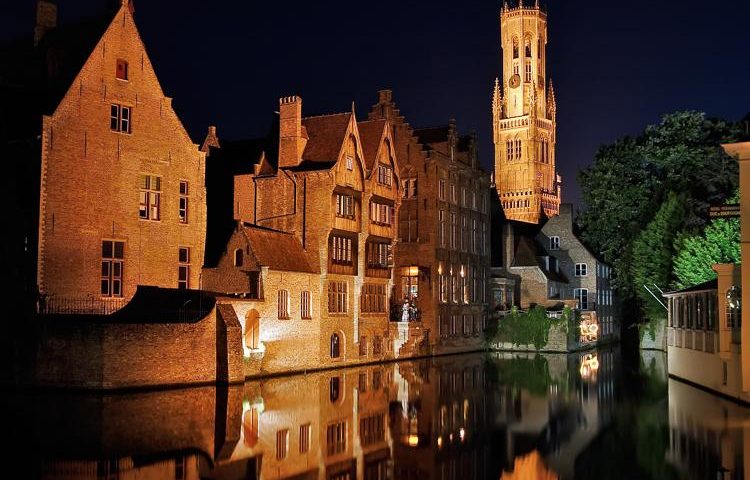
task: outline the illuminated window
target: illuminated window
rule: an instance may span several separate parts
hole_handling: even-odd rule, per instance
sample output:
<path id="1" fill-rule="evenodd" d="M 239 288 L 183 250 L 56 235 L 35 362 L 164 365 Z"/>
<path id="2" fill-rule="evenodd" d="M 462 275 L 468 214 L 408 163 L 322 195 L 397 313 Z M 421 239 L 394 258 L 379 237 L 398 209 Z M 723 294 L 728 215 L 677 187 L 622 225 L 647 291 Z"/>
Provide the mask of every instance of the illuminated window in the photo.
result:
<path id="1" fill-rule="evenodd" d="M 519 42 L 518 38 L 514 37 L 512 41 L 512 51 L 513 57 L 514 59 L 519 58 Z"/>
<path id="2" fill-rule="evenodd" d="M 388 186 L 392 186 L 392 170 L 389 165 L 379 164 L 377 168 L 377 182 L 382 185 Z"/>
<path id="3" fill-rule="evenodd" d="M 346 313 L 348 308 L 347 282 L 335 282 L 331 281 L 328 286 L 328 313 Z"/>
<path id="4" fill-rule="evenodd" d="M 300 310 L 302 319 L 312 319 L 311 295 L 310 291 L 302 291 L 300 301 Z"/>
<path id="5" fill-rule="evenodd" d="M 101 279 L 101 295 L 107 297 L 123 297 L 123 287 L 122 283 L 123 279 L 124 257 L 124 242 L 118 241 L 104 240 L 102 244 Z"/>
<path id="6" fill-rule="evenodd" d="M 116 78 L 122 80 L 128 80 L 129 78 L 128 66 L 128 62 L 122 59 L 118 59 L 116 63 Z"/>
<path id="7" fill-rule="evenodd" d="M 189 284 L 190 270 L 190 247 L 179 247 L 178 262 L 178 289 L 186 289 L 190 288 Z"/>
<path id="8" fill-rule="evenodd" d="M 352 239 L 350 238 L 333 235 L 332 238 L 332 261 L 335 263 L 352 265 Z"/>
<path id="9" fill-rule="evenodd" d="M 245 345 L 248 349 L 255 350 L 259 348 L 259 313 L 255 310 L 250 310 L 245 317 Z"/>
<path id="10" fill-rule="evenodd" d="M 378 203 L 374 201 L 370 203 L 370 212 L 371 222 L 382 225 L 390 226 L 392 222 L 394 211 L 393 207 L 385 204 Z"/>
<path id="11" fill-rule="evenodd" d="M 354 217 L 354 200 L 353 196 L 349 195 L 340 194 L 336 194 L 336 216 L 341 217 L 349 218 Z"/>
<path id="12" fill-rule="evenodd" d="M 346 159 L 346 168 L 349 170 L 353 170 L 353 157 L 351 156 L 347 156 Z"/>
<path id="13" fill-rule="evenodd" d="M 110 127 L 112 131 L 123 133 L 131 133 L 131 108 L 129 107 L 118 104 L 111 104 L 111 120 Z"/>
<path id="14" fill-rule="evenodd" d="M 288 290 L 278 290 L 278 319 L 289 319 L 290 317 L 289 293 Z"/>
<path id="15" fill-rule="evenodd" d="M 187 181 L 180 181 L 179 212 L 179 219 L 180 223 L 184 224 L 188 223 L 189 185 Z"/>
<path id="16" fill-rule="evenodd" d="M 386 285 L 366 284 L 362 286 L 361 303 L 361 309 L 362 313 L 386 313 Z"/>
<path id="17" fill-rule="evenodd" d="M 140 181 L 139 204 L 139 218 L 146 220 L 152 220 L 156 221 L 160 220 L 160 211 L 161 177 L 149 175 L 140 175 Z"/>

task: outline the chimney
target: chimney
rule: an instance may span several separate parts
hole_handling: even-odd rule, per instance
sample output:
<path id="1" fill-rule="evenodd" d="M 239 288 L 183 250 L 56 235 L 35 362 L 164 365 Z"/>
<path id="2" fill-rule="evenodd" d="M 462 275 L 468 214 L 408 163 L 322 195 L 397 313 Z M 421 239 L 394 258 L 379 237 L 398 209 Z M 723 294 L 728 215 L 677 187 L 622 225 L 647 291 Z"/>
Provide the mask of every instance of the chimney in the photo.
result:
<path id="1" fill-rule="evenodd" d="M 37 0 L 36 21 L 34 32 L 34 46 L 38 45 L 41 40 L 47 31 L 54 29 L 57 25 L 57 5 L 51 0 Z"/>
<path id="2" fill-rule="evenodd" d="M 280 97 L 279 122 L 279 145 L 278 168 L 291 168 L 299 165 L 307 140 L 303 135 L 302 122 L 302 101 L 300 97 L 296 96 Z"/>

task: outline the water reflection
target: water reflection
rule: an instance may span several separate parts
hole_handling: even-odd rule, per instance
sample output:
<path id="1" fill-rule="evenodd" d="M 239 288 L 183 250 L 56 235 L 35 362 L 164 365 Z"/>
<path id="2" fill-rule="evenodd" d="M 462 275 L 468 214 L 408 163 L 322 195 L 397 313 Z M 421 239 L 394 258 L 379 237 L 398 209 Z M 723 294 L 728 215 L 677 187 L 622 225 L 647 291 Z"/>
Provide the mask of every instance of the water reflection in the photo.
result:
<path id="1" fill-rule="evenodd" d="M 483 354 L 444 357 L 250 382 L 238 387 L 213 387 L 112 395 L 70 394 L 5 394 L 6 423 L 18 452 L 34 452 L 35 457 L 20 465 L 31 478 L 58 479 L 88 478 L 191 479 L 423 479 L 722 478 L 743 478 L 744 449 L 750 445 L 749 410 L 667 378 L 663 354 L 645 353 L 631 365 L 624 362 L 616 348 L 569 355 Z"/>

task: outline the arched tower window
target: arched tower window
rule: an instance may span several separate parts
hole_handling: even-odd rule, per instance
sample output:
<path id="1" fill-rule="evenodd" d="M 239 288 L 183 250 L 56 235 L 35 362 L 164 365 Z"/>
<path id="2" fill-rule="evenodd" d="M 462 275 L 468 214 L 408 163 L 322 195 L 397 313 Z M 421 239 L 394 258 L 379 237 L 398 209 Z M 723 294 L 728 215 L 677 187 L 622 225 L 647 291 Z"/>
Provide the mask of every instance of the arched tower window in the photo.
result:
<path id="1" fill-rule="evenodd" d="M 330 342 L 330 354 L 331 358 L 340 358 L 340 338 L 338 334 L 335 333 L 331 335 Z"/>
<path id="2" fill-rule="evenodd" d="M 243 259 L 244 253 L 242 249 L 236 249 L 234 253 L 234 266 L 238 267 L 243 266 Z"/>
<path id="3" fill-rule="evenodd" d="M 537 48 L 538 58 L 540 59 L 544 58 L 543 57 L 544 46 L 543 41 L 540 37 L 538 40 L 538 50 Z"/>
<path id="4" fill-rule="evenodd" d="M 525 52 L 525 57 L 530 58 L 532 57 L 532 55 L 531 38 L 526 36 L 524 44 Z"/>
<path id="5" fill-rule="evenodd" d="M 515 59 L 519 58 L 519 42 L 517 37 L 514 37 L 512 42 L 513 54 L 513 59 Z"/>

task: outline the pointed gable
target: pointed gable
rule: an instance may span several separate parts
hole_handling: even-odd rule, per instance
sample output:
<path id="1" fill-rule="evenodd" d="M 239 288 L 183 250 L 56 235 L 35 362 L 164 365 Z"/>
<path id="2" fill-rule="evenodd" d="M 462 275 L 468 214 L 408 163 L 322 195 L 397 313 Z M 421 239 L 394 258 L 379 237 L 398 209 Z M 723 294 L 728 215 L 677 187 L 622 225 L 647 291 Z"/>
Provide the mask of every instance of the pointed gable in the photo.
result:
<path id="1" fill-rule="evenodd" d="M 307 132 L 308 137 L 308 141 L 302 156 L 303 162 L 313 162 L 334 164 L 338 161 L 347 131 L 352 118 L 352 113 L 337 114 L 303 118 L 302 122 Z"/>
<path id="2" fill-rule="evenodd" d="M 358 122 L 358 126 L 363 153 L 368 172 L 371 172 L 375 166 L 380 148 L 386 135 L 385 129 L 387 122 L 384 120 L 371 120 L 371 121 Z"/>

